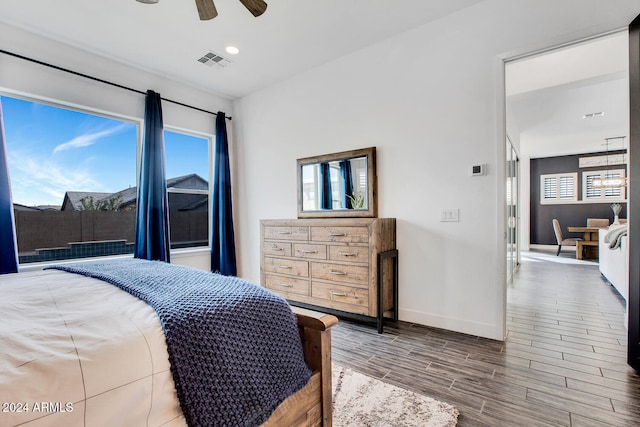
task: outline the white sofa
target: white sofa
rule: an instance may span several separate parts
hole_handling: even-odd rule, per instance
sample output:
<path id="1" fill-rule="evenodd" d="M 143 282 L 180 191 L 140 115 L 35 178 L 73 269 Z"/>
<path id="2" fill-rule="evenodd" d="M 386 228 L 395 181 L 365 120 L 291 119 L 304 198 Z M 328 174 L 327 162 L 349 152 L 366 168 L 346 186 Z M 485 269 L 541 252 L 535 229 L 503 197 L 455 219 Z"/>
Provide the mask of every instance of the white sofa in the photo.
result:
<path id="1" fill-rule="evenodd" d="M 604 239 L 610 229 L 604 229 L 599 231 L 599 269 L 601 273 L 606 279 L 620 294 L 628 304 L 629 284 L 629 264 L 628 237 L 624 235 L 621 239 L 621 244 L 619 248 L 613 249 L 609 249 L 609 243 L 605 243 Z"/>

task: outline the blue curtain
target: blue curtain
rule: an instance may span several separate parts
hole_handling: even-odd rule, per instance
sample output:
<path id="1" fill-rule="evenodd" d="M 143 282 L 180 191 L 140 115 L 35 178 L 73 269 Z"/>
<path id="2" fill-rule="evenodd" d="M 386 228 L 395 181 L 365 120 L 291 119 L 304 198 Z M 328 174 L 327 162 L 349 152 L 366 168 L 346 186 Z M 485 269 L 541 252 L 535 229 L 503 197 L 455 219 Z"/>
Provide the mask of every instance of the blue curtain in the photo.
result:
<path id="1" fill-rule="evenodd" d="M 320 197 L 320 209 L 332 209 L 332 191 L 330 171 L 330 167 L 328 163 L 322 163 L 319 165 L 320 183 L 320 189 L 319 193 Z"/>
<path id="2" fill-rule="evenodd" d="M 12 200 L 5 140 L 4 128 L 1 101 L 0 104 L 0 274 L 11 273 L 18 272 L 18 257 L 14 217 L 13 204 Z"/>
<path id="3" fill-rule="evenodd" d="M 343 160 L 339 162 L 340 170 L 340 175 L 342 194 L 342 206 L 346 209 L 353 209 L 352 205 L 351 200 L 348 196 L 353 196 L 353 186 L 352 175 L 351 162 L 348 160 Z"/>
<path id="4" fill-rule="evenodd" d="M 211 271 L 228 276 L 237 276 L 232 206 L 228 143 L 225 114 L 219 111 L 216 118 L 216 148 L 214 162 L 214 181 L 212 205 L 212 237 L 211 260 Z"/>
<path id="5" fill-rule="evenodd" d="M 160 95 L 149 89 L 146 96 L 143 143 L 137 199 L 137 209 L 134 254 L 135 258 L 170 262 L 169 215 L 166 185 L 164 139 L 161 99 Z"/>

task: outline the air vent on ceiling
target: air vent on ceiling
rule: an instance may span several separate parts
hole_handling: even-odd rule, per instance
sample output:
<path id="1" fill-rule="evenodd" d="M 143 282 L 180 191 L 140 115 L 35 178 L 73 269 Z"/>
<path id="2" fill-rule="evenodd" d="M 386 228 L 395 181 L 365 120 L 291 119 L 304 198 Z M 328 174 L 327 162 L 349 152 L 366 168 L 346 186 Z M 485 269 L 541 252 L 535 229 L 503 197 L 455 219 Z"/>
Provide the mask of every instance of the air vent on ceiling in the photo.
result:
<path id="1" fill-rule="evenodd" d="M 223 68 L 232 62 L 230 61 L 220 55 L 213 52 L 209 51 L 197 60 L 199 62 L 210 67 L 217 66 Z"/>

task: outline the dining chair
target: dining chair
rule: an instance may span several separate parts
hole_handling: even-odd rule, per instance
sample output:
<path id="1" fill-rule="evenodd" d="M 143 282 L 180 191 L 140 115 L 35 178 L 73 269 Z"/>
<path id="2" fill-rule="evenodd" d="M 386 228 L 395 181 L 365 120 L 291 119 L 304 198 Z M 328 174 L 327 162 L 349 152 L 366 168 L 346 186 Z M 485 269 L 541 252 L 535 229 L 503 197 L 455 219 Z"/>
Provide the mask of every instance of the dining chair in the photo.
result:
<path id="1" fill-rule="evenodd" d="M 555 255 L 559 256 L 561 249 L 563 245 L 568 246 L 577 246 L 577 241 L 582 241 L 582 238 L 563 238 L 561 227 L 558 220 L 554 218 L 552 221 L 553 227 L 557 242 L 558 246 L 557 254 Z"/>
<path id="2" fill-rule="evenodd" d="M 603 218 L 587 218 L 587 227 L 590 227 L 605 228 L 609 226 L 609 219 Z"/>

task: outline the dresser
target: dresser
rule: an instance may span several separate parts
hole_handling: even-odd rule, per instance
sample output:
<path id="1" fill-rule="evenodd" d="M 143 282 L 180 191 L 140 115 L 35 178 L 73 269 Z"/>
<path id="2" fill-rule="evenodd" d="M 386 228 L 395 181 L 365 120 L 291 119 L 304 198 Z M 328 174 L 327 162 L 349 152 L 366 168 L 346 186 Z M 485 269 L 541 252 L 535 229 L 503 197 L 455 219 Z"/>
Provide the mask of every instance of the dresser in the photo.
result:
<path id="1" fill-rule="evenodd" d="M 378 324 L 378 331 L 382 332 L 384 317 L 390 317 L 397 321 L 398 279 L 398 253 L 396 249 L 396 218 L 328 218 L 315 219 L 261 220 L 261 285 L 284 297 L 293 305 L 353 318 L 374 321 Z"/>

